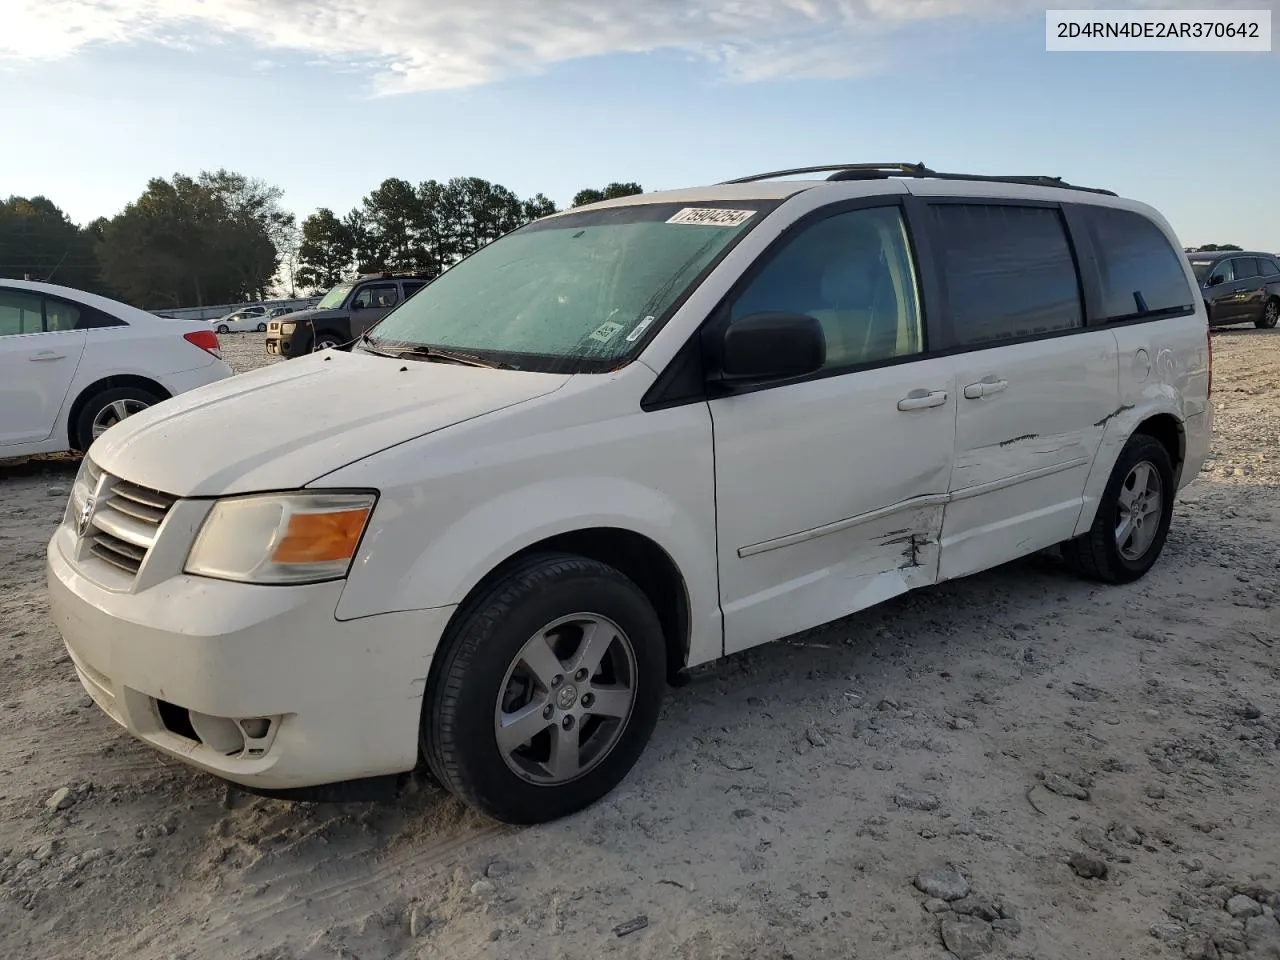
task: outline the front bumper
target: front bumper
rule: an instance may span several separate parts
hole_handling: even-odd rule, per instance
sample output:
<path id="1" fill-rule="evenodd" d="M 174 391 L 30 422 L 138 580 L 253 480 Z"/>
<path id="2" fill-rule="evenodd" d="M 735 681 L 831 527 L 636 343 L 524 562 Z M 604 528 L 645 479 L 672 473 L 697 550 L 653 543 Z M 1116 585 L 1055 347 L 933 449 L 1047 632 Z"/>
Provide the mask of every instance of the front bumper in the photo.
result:
<path id="1" fill-rule="evenodd" d="M 334 614 L 343 582 L 293 587 L 261 587 L 180 575 L 135 593 L 106 588 L 79 571 L 69 558 L 75 554 L 75 532 L 65 524 L 59 527 L 47 549 L 47 576 L 52 613 L 83 686 L 100 708 L 135 736 L 159 750 L 214 775 L 256 789 L 287 790 L 404 772 L 416 766 L 421 705 L 430 659 L 454 607 L 336 620 Z"/>
<path id="2" fill-rule="evenodd" d="M 309 329 L 301 325 L 297 325 L 287 332 L 283 331 L 278 324 L 273 323 L 268 326 L 265 348 L 268 355 L 286 358 L 291 358 L 310 351 L 311 336 Z"/>

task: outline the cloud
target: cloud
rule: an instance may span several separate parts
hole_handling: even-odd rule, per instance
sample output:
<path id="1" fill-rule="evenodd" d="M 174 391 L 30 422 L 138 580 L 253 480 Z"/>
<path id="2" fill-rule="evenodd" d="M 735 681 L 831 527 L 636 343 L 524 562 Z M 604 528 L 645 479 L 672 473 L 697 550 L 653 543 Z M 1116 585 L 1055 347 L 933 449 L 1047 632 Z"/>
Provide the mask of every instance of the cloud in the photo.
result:
<path id="1" fill-rule="evenodd" d="M 912 25 L 968 18 L 986 20 L 1042 12 L 1046 3 L 1026 0 L 6 0 L 0 39 L 0 62 L 63 59 L 96 46 L 152 43 L 189 49 L 193 37 L 241 43 L 257 51 L 295 52 L 362 67 L 378 92 L 393 93 L 461 88 L 532 74 L 561 63 L 616 53 L 680 52 L 713 64 L 731 79 L 749 81 L 793 77 L 829 78 L 856 75 L 882 64 L 895 34 Z M 1195 7 L 1200 0 L 1139 0 L 1136 7 Z M 1114 2 L 1089 3 L 1073 0 L 1071 6 L 1111 6 Z M 1257 0 L 1218 6 L 1258 6 Z"/>

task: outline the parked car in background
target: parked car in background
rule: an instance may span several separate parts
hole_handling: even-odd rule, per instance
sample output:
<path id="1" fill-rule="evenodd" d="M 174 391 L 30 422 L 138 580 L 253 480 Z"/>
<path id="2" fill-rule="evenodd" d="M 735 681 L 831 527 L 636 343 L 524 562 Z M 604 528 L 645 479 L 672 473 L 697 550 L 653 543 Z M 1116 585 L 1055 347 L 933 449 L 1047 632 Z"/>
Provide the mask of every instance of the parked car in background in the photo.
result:
<path id="1" fill-rule="evenodd" d="M 259 307 L 239 310 L 207 322 L 215 327 L 217 333 L 222 334 L 233 332 L 266 332 L 270 314 L 265 308 Z"/>
<path id="2" fill-rule="evenodd" d="M 218 336 L 205 322 L 165 319 L 116 301 L 60 285 L 0 279 L 0 457 L 87 449 L 96 438 L 121 420 L 173 396 L 232 375 L 229 366 L 220 359 Z"/>
<path id="3" fill-rule="evenodd" d="M 285 318 L 268 321 L 266 349 L 269 354 L 285 357 L 295 357 L 321 349 L 347 347 L 374 324 L 383 318 L 395 307 L 426 285 L 429 279 L 419 274 L 383 273 L 363 276 L 354 281 L 339 284 L 330 289 L 314 308 L 297 312 Z"/>
<path id="4" fill-rule="evenodd" d="M 1161 556 L 1179 489 L 1196 477 L 1211 445 L 1211 338 L 1193 273 L 1167 220 L 1147 205 L 1053 179 L 937 174 L 915 164 L 785 170 L 727 184 L 615 199 L 539 219 L 479 249 L 400 305 L 353 348 L 268 366 L 139 416 L 103 437 L 87 455 L 47 554 L 51 611 L 84 688 L 110 717 L 160 752 L 249 788 L 318 797 L 300 788 L 394 778 L 422 761 L 457 796 L 496 819 L 525 823 L 555 819 L 600 799 L 628 774 L 655 729 L 666 685 L 685 669 L 835 620 L 898 595 L 1056 546 L 1078 574 L 1107 584 L 1138 581 Z M 333 309 L 376 287 L 402 297 L 401 282 L 380 278 L 333 291 Z M 141 496 L 153 507 L 128 543 L 109 539 Z"/>
<path id="5" fill-rule="evenodd" d="M 1280 320 L 1280 256 L 1242 251 L 1218 251 L 1187 254 L 1199 284 L 1211 327 L 1251 322 L 1257 328 L 1275 328 Z"/>

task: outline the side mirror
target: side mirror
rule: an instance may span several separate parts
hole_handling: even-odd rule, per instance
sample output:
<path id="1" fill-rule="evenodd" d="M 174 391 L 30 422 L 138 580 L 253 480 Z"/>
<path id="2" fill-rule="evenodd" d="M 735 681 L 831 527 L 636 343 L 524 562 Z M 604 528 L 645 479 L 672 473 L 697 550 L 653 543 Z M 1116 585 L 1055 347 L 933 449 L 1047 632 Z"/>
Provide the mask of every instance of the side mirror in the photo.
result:
<path id="1" fill-rule="evenodd" d="M 819 320 L 808 315 L 781 313 L 761 313 L 745 317 L 724 327 L 719 346 L 719 374 L 714 378 L 724 383 L 786 379 L 805 375 L 821 369 L 826 359 L 825 337 Z"/>
<path id="2" fill-rule="evenodd" d="M 350 309 L 352 311 L 356 311 L 361 310 L 365 308 L 365 304 L 362 302 L 357 300 L 352 303 Z"/>
<path id="3" fill-rule="evenodd" d="M 1225 276 L 1218 274 L 1214 274 L 1209 276 L 1207 283 L 1210 287 L 1219 285 L 1225 281 Z"/>

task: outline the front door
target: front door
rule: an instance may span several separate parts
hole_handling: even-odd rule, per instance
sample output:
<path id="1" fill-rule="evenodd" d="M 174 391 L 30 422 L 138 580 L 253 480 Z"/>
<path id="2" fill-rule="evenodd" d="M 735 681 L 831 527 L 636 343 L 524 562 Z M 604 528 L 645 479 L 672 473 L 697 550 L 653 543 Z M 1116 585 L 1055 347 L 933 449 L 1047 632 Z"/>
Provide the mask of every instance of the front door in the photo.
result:
<path id="1" fill-rule="evenodd" d="M 1236 289 L 1237 321 L 1255 322 L 1261 318 L 1264 312 L 1266 296 L 1266 284 L 1259 268 L 1259 260 L 1254 257 L 1238 257 L 1231 260 Z"/>
<path id="2" fill-rule="evenodd" d="M 352 301 L 350 313 L 352 338 L 361 337 L 367 330 L 384 317 L 399 301 L 398 286 L 392 282 L 369 284 L 357 291 Z"/>
<path id="3" fill-rule="evenodd" d="M 929 206 L 933 240 L 944 289 L 958 400 L 954 460 L 942 535 L 940 580 L 962 576 L 1069 539 L 1078 519 L 1086 479 L 1101 436 L 1101 427 L 1119 406 L 1118 347 L 1112 330 L 1085 328 L 1080 282 L 1061 209 L 1051 205 L 938 201 Z"/>
<path id="4" fill-rule="evenodd" d="M 827 359 L 823 370 L 807 378 L 710 401 L 714 429 L 719 564 L 726 654 L 828 622 L 936 579 L 940 530 L 953 444 L 956 404 L 953 375 L 947 358 L 923 359 L 924 337 L 915 266 L 900 205 L 878 200 L 846 207 L 799 228 L 766 255 L 762 266 L 728 302 L 729 322 L 764 312 L 804 313 L 819 318 L 827 338 Z"/>
<path id="5" fill-rule="evenodd" d="M 75 329 L 74 307 L 58 303 L 46 320 L 44 297 L 39 293 L 0 287 L 0 447 L 46 440 L 52 434 L 85 346 L 85 331 Z"/>
<path id="6" fill-rule="evenodd" d="M 1206 280 L 1204 291 L 1205 300 L 1208 306 L 1211 322 L 1216 325 L 1234 323 L 1242 320 L 1238 290 L 1239 285 L 1235 280 L 1232 260 L 1223 260 L 1214 266 Z"/>

